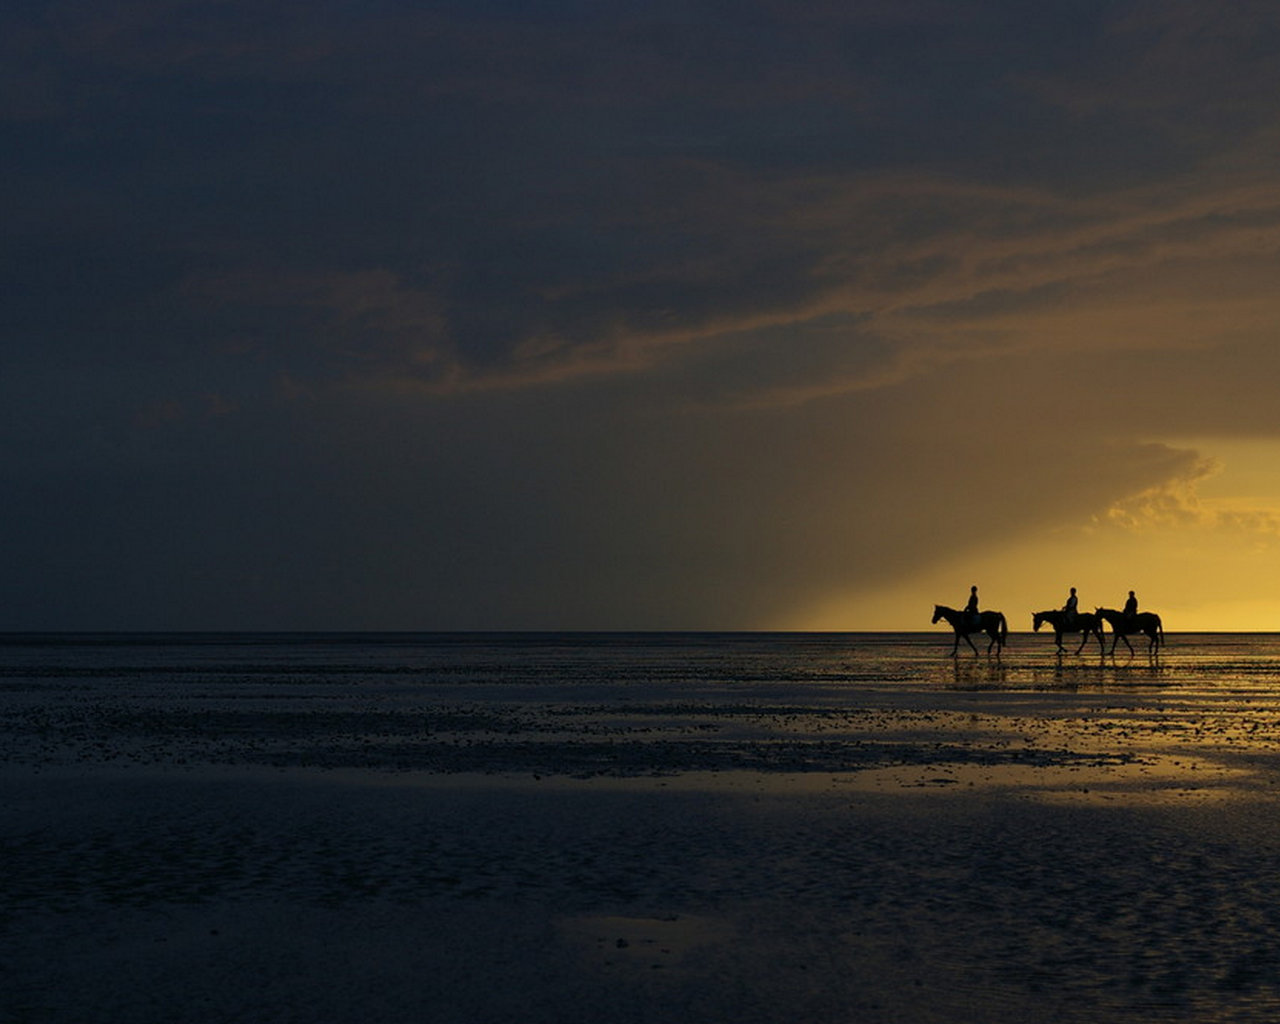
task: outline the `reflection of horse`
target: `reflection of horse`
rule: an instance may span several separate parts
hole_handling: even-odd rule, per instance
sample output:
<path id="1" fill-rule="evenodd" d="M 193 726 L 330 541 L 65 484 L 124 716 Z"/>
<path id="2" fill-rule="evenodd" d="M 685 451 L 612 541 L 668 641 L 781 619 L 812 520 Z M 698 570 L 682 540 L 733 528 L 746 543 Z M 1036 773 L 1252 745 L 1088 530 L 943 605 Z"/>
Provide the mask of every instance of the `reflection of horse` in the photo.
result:
<path id="1" fill-rule="evenodd" d="M 1123 639 L 1132 654 L 1133 649 L 1127 638 L 1127 634 L 1144 633 L 1149 639 L 1148 653 L 1158 652 L 1158 648 L 1164 641 L 1162 623 L 1159 615 L 1151 612 L 1143 612 L 1130 617 L 1115 609 L 1099 608 L 1095 613 L 1110 626 L 1113 632 L 1113 643 L 1110 653 L 1114 654 L 1117 641 Z"/>
<path id="2" fill-rule="evenodd" d="M 936 604 L 931 622 L 935 624 L 941 619 L 946 619 L 955 632 L 955 643 L 953 647 L 953 657 L 958 651 L 958 645 L 962 637 L 975 653 L 979 653 L 969 637 L 970 633 L 985 632 L 990 639 L 987 650 L 989 655 L 993 646 L 997 646 L 997 656 L 1007 641 L 1007 624 L 1004 615 L 997 611 L 982 611 L 975 619 L 966 612 Z"/>
<path id="3" fill-rule="evenodd" d="M 1103 633 L 1101 621 L 1095 613 L 1080 613 L 1075 616 L 1073 622 L 1068 623 L 1066 613 L 1061 610 L 1050 610 L 1033 613 L 1033 628 L 1037 633 L 1046 622 L 1054 628 L 1056 646 L 1060 652 L 1065 650 L 1062 641 L 1063 634 L 1079 632 L 1083 634 L 1081 644 L 1075 653 L 1079 654 L 1088 642 L 1092 634 L 1097 636 L 1101 652 L 1103 648 Z"/>

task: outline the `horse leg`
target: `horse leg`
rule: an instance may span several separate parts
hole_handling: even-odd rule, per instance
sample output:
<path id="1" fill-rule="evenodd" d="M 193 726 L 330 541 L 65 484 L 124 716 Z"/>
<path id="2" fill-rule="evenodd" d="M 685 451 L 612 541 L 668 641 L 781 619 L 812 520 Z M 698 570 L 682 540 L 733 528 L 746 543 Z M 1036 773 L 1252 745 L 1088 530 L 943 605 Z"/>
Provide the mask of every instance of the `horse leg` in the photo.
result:
<path id="1" fill-rule="evenodd" d="M 1085 631 L 1082 636 L 1082 640 L 1075 654 L 1079 655 L 1090 638 L 1089 632 Z"/>
<path id="2" fill-rule="evenodd" d="M 1055 641 L 1059 653 L 1065 653 L 1065 648 L 1062 642 L 1063 636 L 1063 632 L 1058 628 L 1055 632 Z"/>
<path id="3" fill-rule="evenodd" d="M 964 632 L 962 635 L 964 639 L 976 656 L 979 654 L 969 634 Z"/>

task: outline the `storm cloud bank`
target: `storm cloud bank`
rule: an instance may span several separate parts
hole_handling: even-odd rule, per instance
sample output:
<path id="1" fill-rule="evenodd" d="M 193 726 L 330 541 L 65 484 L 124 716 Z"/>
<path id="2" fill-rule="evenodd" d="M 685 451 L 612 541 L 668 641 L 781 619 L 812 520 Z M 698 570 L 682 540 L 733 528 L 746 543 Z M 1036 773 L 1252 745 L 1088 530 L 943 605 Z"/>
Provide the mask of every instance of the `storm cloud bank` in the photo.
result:
<path id="1" fill-rule="evenodd" d="M 598 5 L 168 2 L 22 4 L 1 14 L 0 130 L 6 140 L 1 471 L 11 500 L 1 625 L 10 628 L 754 628 L 794 622 L 801 608 L 902 585 L 930 567 L 1070 531 L 1130 528 L 1168 494 L 1191 493 L 1211 457 L 1178 441 L 1215 435 L 1280 440 L 1276 406 L 1280 192 L 1276 186 L 1279 14 L 1264 4 L 801 3 Z M 1255 543 L 1270 543 L 1274 525 L 1265 516 L 1244 524 Z"/>

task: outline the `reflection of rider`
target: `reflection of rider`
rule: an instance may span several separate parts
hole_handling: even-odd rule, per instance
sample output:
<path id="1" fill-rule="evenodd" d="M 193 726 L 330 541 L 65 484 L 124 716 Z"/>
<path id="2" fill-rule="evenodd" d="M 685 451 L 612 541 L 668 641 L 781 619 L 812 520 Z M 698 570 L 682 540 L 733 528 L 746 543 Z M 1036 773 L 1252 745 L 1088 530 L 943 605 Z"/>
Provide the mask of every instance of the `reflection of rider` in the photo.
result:
<path id="1" fill-rule="evenodd" d="M 1076 621 L 1078 600 L 1075 587 L 1071 587 L 1069 596 L 1063 608 L 1065 620 L 1065 624 L 1069 626 L 1074 626 Z"/>
<path id="2" fill-rule="evenodd" d="M 1133 590 L 1128 591 L 1128 598 L 1123 608 L 1123 613 L 1127 620 L 1131 620 L 1135 617 L 1138 611 L 1138 603 Z"/>
<path id="3" fill-rule="evenodd" d="M 979 623 L 980 619 L 978 594 L 976 584 L 971 589 L 967 604 L 965 608 L 966 618 L 970 623 L 975 625 Z"/>

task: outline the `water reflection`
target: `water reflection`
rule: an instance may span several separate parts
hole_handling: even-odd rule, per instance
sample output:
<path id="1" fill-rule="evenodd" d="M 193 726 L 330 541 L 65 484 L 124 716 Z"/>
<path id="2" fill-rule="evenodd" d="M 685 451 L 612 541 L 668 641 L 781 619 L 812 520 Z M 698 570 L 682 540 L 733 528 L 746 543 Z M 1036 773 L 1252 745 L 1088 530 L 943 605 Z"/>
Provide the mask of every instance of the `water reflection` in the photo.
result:
<path id="1" fill-rule="evenodd" d="M 953 687 L 959 689 L 981 689 L 1004 688 L 1008 686 L 1010 681 L 1009 669 L 1001 659 L 973 660 L 952 659 L 951 664 L 952 677 L 950 681 Z"/>
<path id="2" fill-rule="evenodd" d="M 1185 678 L 1188 669 L 1179 658 L 1169 661 L 1157 652 L 1130 654 L 1092 651 L 1081 655 L 1040 650 L 1022 649 L 998 658 L 945 658 L 938 666 L 934 681 L 953 689 L 1117 689 L 1134 690 L 1165 687 Z"/>
<path id="3" fill-rule="evenodd" d="M 1170 686 L 1171 676 L 1158 660 L 1115 663 L 1114 659 L 1104 658 L 1090 663 L 1065 664 L 1060 662 L 1051 669 L 1049 673 L 1055 686 L 1063 688 L 1123 688 L 1128 689 Z"/>

